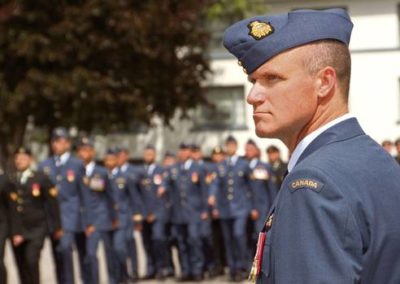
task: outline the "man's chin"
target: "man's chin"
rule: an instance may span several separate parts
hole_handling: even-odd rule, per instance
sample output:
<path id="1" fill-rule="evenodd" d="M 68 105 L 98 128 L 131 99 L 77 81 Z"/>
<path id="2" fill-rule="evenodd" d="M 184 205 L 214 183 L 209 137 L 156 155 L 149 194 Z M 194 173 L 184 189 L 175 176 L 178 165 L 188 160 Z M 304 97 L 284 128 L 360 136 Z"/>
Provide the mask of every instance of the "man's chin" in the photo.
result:
<path id="1" fill-rule="evenodd" d="M 258 127 L 256 127 L 255 131 L 257 136 L 261 138 L 277 138 L 277 137 L 276 133 L 273 132 L 264 128 Z"/>

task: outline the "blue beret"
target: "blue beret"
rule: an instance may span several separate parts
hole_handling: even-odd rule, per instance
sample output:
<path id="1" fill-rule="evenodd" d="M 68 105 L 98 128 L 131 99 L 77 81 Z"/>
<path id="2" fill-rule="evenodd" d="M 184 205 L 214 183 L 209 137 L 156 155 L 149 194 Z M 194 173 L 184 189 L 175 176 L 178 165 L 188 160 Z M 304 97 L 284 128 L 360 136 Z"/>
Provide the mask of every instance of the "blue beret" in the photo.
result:
<path id="1" fill-rule="evenodd" d="M 52 136 L 52 140 L 55 140 L 59 138 L 63 138 L 70 139 L 69 134 L 66 128 L 62 127 L 58 127 L 54 129 L 53 128 Z"/>
<path id="2" fill-rule="evenodd" d="M 252 145 L 256 147 L 258 147 L 256 143 L 253 139 L 249 139 L 246 143 L 247 144 Z"/>
<path id="3" fill-rule="evenodd" d="M 190 145 L 186 143 L 182 142 L 181 144 L 180 142 L 179 149 L 183 149 L 181 150 L 186 149 L 190 149 Z"/>
<path id="4" fill-rule="evenodd" d="M 169 157 L 175 157 L 175 154 L 169 151 L 166 151 L 164 155 L 164 158 Z"/>
<path id="5" fill-rule="evenodd" d="M 81 147 L 85 146 L 94 147 L 94 140 L 91 138 L 87 136 L 83 136 L 79 138 L 77 145 L 77 147 Z"/>
<path id="6" fill-rule="evenodd" d="M 298 10 L 283 14 L 258 16 L 243 20 L 234 24 L 227 29 L 224 34 L 224 46 L 237 58 L 247 74 L 252 74 L 255 70 L 274 56 L 288 49 L 299 46 L 319 40 L 330 39 L 337 40 L 349 46 L 351 33 L 353 25 L 349 16 L 344 9 L 336 8 L 324 10 Z"/>
<path id="7" fill-rule="evenodd" d="M 113 146 L 114 147 L 109 147 L 106 151 L 106 155 L 118 155 L 116 154 L 120 153 L 120 148 Z"/>
<path id="8" fill-rule="evenodd" d="M 147 150 L 155 150 L 155 149 L 154 145 L 150 144 L 147 144 L 144 149 Z"/>
<path id="9" fill-rule="evenodd" d="M 22 147 L 24 146 L 17 148 L 16 152 L 15 150 L 15 155 L 20 154 L 25 154 L 31 156 L 32 154 L 31 150 L 27 147 Z"/>
<path id="10" fill-rule="evenodd" d="M 235 137 L 231 135 L 230 135 L 226 138 L 225 143 L 237 143 L 237 141 Z"/>

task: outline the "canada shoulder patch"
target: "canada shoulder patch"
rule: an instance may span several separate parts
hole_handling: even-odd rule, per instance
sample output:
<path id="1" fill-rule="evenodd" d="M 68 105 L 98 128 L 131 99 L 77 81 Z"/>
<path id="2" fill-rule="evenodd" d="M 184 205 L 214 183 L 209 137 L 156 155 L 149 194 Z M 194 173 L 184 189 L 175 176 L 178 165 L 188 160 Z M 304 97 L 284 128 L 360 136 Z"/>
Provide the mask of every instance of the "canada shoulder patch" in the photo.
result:
<path id="1" fill-rule="evenodd" d="M 322 189 L 324 185 L 323 183 L 314 179 L 304 178 L 300 178 L 294 180 L 289 183 L 289 188 L 291 192 L 294 192 L 298 190 L 303 188 L 306 189 L 310 189 L 316 192 L 320 192 Z"/>

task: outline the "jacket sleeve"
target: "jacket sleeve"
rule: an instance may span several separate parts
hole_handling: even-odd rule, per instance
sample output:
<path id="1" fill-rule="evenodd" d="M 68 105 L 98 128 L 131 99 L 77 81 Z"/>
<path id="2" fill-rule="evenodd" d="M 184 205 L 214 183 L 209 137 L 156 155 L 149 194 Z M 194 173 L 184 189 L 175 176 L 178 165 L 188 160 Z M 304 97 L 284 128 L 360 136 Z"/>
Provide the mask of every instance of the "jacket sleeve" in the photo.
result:
<path id="1" fill-rule="evenodd" d="M 128 178 L 127 179 L 127 184 L 131 201 L 132 207 L 133 221 L 136 222 L 141 222 L 146 214 L 145 213 L 144 203 L 141 195 L 139 191 L 139 182 L 138 175 L 136 174 L 129 174 Z"/>
<path id="2" fill-rule="evenodd" d="M 328 283 L 358 283 L 360 270 L 362 263 L 362 237 L 355 218 L 338 185 L 325 174 L 315 168 L 298 170 L 289 175 L 282 186 L 278 204 L 271 230 L 270 254 L 264 257 L 268 260 L 263 263 L 264 272 L 272 269 L 272 276 L 275 283 L 297 283 L 301 284 Z"/>
<path id="3" fill-rule="evenodd" d="M 19 209 L 18 211 L 19 206 L 18 201 L 19 197 L 17 192 L 15 189 L 14 185 L 10 182 L 9 184 L 8 182 L 8 187 L 7 194 L 8 196 L 7 200 L 9 205 L 9 214 L 10 234 L 11 236 L 18 235 L 22 235 L 23 233 L 23 228 L 22 224 L 21 213 Z"/>
<path id="4" fill-rule="evenodd" d="M 39 173 L 40 175 L 41 183 L 44 189 L 44 194 L 43 196 L 45 200 L 46 216 L 50 232 L 53 232 L 62 228 L 61 221 L 59 204 L 57 198 L 58 191 L 56 187 L 46 175 Z"/>
<path id="5" fill-rule="evenodd" d="M 110 216 L 113 221 L 117 219 L 118 218 L 115 199 L 114 190 L 113 192 L 114 189 L 112 185 L 112 181 L 110 179 L 107 174 L 104 175 L 105 183 L 105 191 L 107 202 L 107 207 L 109 211 Z"/>

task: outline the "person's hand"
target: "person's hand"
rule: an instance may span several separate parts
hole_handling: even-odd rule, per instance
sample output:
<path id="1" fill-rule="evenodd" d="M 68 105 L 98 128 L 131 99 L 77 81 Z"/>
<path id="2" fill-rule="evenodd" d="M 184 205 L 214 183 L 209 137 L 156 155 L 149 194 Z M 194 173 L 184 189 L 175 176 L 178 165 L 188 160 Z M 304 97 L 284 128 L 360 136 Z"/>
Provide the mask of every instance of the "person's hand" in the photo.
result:
<path id="1" fill-rule="evenodd" d="M 203 212 L 203 214 L 202 212 L 200 217 L 202 218 L 200 219 L 204 221 L 208 219 L 208 213 L 207 212 Z"/>
<path id="2" fill-rule="evenodd" d="M 152 223 L 156 220 L 156 216 L 152 213 L 148 215 L 146 219 L 146 220 L 148 223 Z"/>
<path id="3" fill-rule="evenodd" d="M 212 211 L 212 215 L 213 219 L 218 219 L 219 217 L 219 211 L 217 209 L 213 209 Z"/>
<path id="4" fill-rule="evenodd" d="M 143 228 L 142 223 L 135 223 L 134 226 L 134 231 L 142 231 Z"/>
<path id="5" fill-rule="evenodd" d="M 157 191 L 157 197 L 161 198 L 162 197 L 165 195 L 166 189 L 163 187 L 159 187 Z"/>
<path id="6" fill-rule="evenodd" d="M 96 229 L 95 228 L 93 225 L 89 225 L 86 229 L 85 231 L 86 237 L 88 237 L 93 233 L 94 233 Z"/>
<path id="7" fill-rule="evenodd" d="M 212 195 L 213 196 L 209 196 L 208 199 L 208 204 L 209 206 L 214 207 L 216 203 L 216 197 Z"/>
<path id="8" fill-rule="evenodd" d="M 259 218 L 259 214 L 258 210 L 254 209 L 250 211 L 252 212 L 251 213 L 250 215 L 252 220 L 254 221 L 258 219 Z"/>
<path id="9" fill-rule="evenodd" d="M 19 246 L 20 245 L 24 242 L 24 239 L 22 235 L 14 235 L 12 238 L 12 242 L 15 247 Z"/>
<path id="10" fill-rule="evenodd" d="M 119 221 L 116 219 L 112 221 L 112 230 L 114 230 L 118 228 L 119 226 Z"/>
<path id="11" fill-rule="evenodd" d="M 53 233 L 53 236 L 54 240 L 60 240 L 64 234 L 64 231 L 61 229 L 57 230 Z"/>

